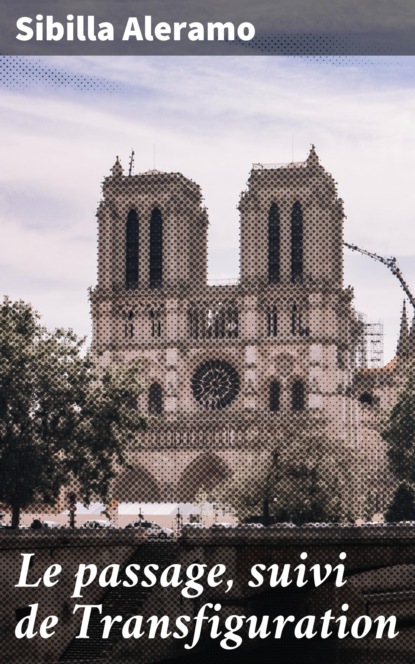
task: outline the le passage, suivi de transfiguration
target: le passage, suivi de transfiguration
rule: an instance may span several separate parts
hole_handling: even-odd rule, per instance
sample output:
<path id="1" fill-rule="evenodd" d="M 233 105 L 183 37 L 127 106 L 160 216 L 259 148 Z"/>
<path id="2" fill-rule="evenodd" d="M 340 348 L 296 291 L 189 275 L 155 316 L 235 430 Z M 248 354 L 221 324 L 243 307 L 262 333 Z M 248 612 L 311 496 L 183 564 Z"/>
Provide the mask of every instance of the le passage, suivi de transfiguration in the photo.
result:
<path id="1" fill-rule="evenodd" d="M 194 649 L 202 636 L 219 641 L 220 646 L 228 651 L 238 648 L 245 639 L 283 638 L 288 632 L 298 639 L 327 638 L 345 638 L 362 639 L 370 633 L 375 639 L 394 638 L 398 635 L 396 616 L 348 616 L 349 604 L 341 605 L 342 615 L 336 616 L 330 608 L 321 615 L 308 615 L 298 618 L 293 615 L 221 615 L 222 604 L 206 602 L 195 612 L 193 604 L 189 615 L 152 616 L 145 618 L 141 615 L 126 616 L 118 615 L 103 615 L 103 604 L 75 604 L 73 612 L 81 618 L 81 625 L 76 639 L 88 639 L 91 617 L 98 617 L 102 631 L 101 639 L 110 639 L 114 627 L 117 631 L 121 628 L 122 637 L 126 639 L 139 639 L 145 637 L 149 639 L 188 639 L 184 649 Z M 217 588 L 221 586 L 224 593 L 229 593 L 234 581 L 226 578 L 227 570 L 225 565 L 217 564 L 209 568 L 207 564 L 196 563 L 186 566 L 174 563 L 161 570 L 157 564 L 152 563 L 142 566 L 135 563 L 122 568 L 119 564 L 111 564 L 99 571 L 95 564 L 80 564 L 75 575 L 72 598 L 83 598 L 84 589 L 95 583 L 104 588 L 120 586 L 131 589 L 138 587 L 152 588 L 156 586 L 177 589 L 184 598 L 191 600 L 200 597 L 207 588 Z M 252 565 L 247 583 L 250 588 L 295 586 L 300 588 L 310 583 L 315 587 L 321 586 L 330 579 L 337 588 L 346 584 L 344 563 L 306 566 L 305 562 L 309 554 L 304 552 L 299 555 L 302 562 L 294 567 L 290 564 Z M 39 626 L 37 620 L 38 604 L 32 604 L 28 615 L 17 624 L 15 634 L 17 638 L 49 638 L 55 634 L 55 628 L 59 621 L 57 616 L 48 616 Z M 19 581 L 16 588 L 52 587 L 59 583 L 62 567 L 56 563 L 51 565 L 40 578 L 32 577 L 30 570 L 33 554 L 24 553 Z M 346 555 L 343 551 L 339 555 L 340 561 L 345 561 Z"/>

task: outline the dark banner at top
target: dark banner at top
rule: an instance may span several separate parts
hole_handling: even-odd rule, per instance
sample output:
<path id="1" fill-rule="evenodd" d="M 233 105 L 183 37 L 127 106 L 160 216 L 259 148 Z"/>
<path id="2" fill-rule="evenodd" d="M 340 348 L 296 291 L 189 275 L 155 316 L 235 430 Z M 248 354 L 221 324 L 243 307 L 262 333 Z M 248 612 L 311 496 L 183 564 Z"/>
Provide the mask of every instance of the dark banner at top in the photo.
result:
<path id="1" fill-rule="evenodd" d="M 2 0 L 1 17 L 1 54 L 7 55 L 296 55 L 415 55 L 415 4 L 408 0 L 282 0 L 258 0 L 252 3 L 245 0 L 142 0 L 91 0 L 84 2 L 73 0 L 17 0 L 12 3 Z"/>

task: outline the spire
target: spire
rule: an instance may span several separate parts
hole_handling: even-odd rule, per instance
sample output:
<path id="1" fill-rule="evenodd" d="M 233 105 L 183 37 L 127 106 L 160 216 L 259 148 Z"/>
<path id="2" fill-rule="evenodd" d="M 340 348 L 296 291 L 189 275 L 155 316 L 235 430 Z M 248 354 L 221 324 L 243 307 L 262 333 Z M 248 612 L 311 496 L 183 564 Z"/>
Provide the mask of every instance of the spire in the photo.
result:
<path id="1" fill-rule="evenodd" d="M 307 164 L 310 165 L 316 166 L 320 165 L 318 156 L 316 152 L 315 145 L 311 143 L 311 146 L 309 154 L 307 158 Z"/>
<path id="2" fill-rule="evenodd" d="M 414 314 L 408 338 L 408 355 L 411 359 L 415 359 L 415 314 Z"/>
<path id="3" fill-rule="evenodd" d="M 116 161 L 114 165 L 111 169 L 112 175 L 114 177 L 119 177 L 123 175 L 123 169 L 118 156 L 116 157 Z"/>
<path id="4" fill-rule="evenodd" d="M 406 304 L 404 300 L 403 305 L 401 320 L 400 331 L 397 348 L 397 356 L 402 359 L 408 356 L 408 344 L 409 340 L 408 329 L 408 324 L 406 310 Z"/>

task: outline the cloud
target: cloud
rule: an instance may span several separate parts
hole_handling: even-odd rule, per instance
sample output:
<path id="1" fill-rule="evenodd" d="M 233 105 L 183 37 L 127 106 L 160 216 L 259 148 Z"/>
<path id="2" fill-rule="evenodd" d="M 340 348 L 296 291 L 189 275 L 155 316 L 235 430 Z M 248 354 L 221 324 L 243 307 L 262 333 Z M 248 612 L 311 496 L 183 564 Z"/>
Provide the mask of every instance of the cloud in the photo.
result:
<path id="1" fill-rule="evenodd" d="M 380 253 L 413 256 L 415 191 L 412 183 L 415 163 L 413 59 L 389 60 L 342 59 L 341 64 L 313 59 L 251 57 L 229 58 L 70 58 L 54 58 L 16 59 L 23 69 L 22 85 L 3 86 L 0 107 L 3 172 L 0 188 L 0 220 L 3 236 L 0 251 L 2 283 L 12 294 L 41 302 L 48 320 L 60 326 L 70 312 L 73 327 L 83 332 L 89 328 L 86 288 L 94 283 L 96 234 L 95 212 L 100 196 L 100 184 L 119 153 L 126 168 L 132 147 L 136 152 L 136 172 L 155 166 L 161 170 L 178 171 L 200 183 L 210 214 L 210 276 L 232 277 L 238 274 L 238 214 L 236 206 L 253 162 L 286 162 L 305 159 L 311 143 L 315 143 L 322 163 L 338 182 L 339 195 L 344 199 L 347 217 L 345 239 Z M 386 356 L 393 354 L 393 336 L 400 310 L 400 292 L 388 285 L 393 278 L 385 268 L 376 273 L 375 292 L 387 294 L 377 299 L 368 285 L 375 268 L 368 258 L 363 272 L 353 262 L 349 273 L 358 294 L 358 306 L 372 318 L 383 318 L 388 309 Z"/>

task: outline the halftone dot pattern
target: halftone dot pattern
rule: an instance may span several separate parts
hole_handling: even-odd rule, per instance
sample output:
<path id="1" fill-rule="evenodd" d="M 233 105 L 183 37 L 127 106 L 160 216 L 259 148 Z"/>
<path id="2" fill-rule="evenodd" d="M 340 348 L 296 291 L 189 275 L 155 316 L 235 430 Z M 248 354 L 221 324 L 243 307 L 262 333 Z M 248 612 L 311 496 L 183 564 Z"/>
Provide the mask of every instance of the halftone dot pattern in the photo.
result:
<path id="1" fill-rule="evenodd" d="M 32 572 L 41 574 L 48 560 L 65 567 L 65 578 L 56 589 L 21 591 L 22 605 L 16 606 L 16 589 L 8 584 L 13 615 L 8 617 L 8 630 L 30 603 L 49 600 L 61 622 L 54 639 L 33 641 L 30 662 L 108 662 L 209 661 L 253 661 L 258 657 L 296 664 L 303 662 L 411 662 L 414 657 L 415 588 L 412 524 L 415 519 L 412 456 L 398 445 L 403 436 L 413 437 L 413 380 L 408 372 L 415 355 L 415 331 L 404 309 L 396 358 L 385 368 L 368 354 L 368 327 L 353 309 L 353 289 L 343 285 L 343 205 L 332 176 L 324 169 L 313 145 L 305 161 L 282 164 L 254 164 L 240 202 L 240 276 L 234 283 L 207 284 L 207 213 L 198 184 L 180 174 L 152 170 L 136 174 L 117 158 L 109 176 L 104 179 L 98 213 L 98 280 L 90 294 L 93 335 L 91 354 L 103 371 L 132 368 L 140 393 L 126 391 L 120 417 L 136 422 L 136 436 L 124 442 L 126 463 L 116 465 L 106 516 L 115 517 L 121 504 L 136 504 L 129 528 L 93 527 L 62 531 L 54 528 L 2 533 L 11 562 L 23 550 L 37 550 Z M 294 615 L 297 620 L 308 615 L 343 615 L 350 630 L 359 616 L 366 615 L 372 624 L 363 638 L 298 639 L 290 625 L 282 638 L 249 639 L 247 626 L 240 628 L 244 643 L 234 651 L 225 651 L 206 620 L 194 650 L 183 649 L 195 633 L 190 626 L 187 639 L 161 638 L 161 628 L 148 638 L 151 616 L 164 616 L 173 623 L 181 614 L 194 618 L 204 603 L 211 603 L 211 615 L 230 616 Z M 303 587 L 248 586 L 252 565 L 307 565 Z M 224 565 L 233 588 L 206 586 L 202 595 L 186 597 L 181 591 L 190 564 Z M 111 570 L 103 578 L 103 588 L 92 582 L 79 600 L 70 596 L 77 565 L 95 562 L 100 570 L 116 562 L 121 574 L 110 587 Z M 158 579 L 168 565 L 182 565 L 176 589 L 141 584 L 144 566 L 153 564 Z M 343 564 L 346 568 L 347 584 L 312 584 L 311 566 Z M 76 639 L 82 615 L 73 613 L 74 604 L 102 604 L 102 616 L 96 611 L 89 624 L 89 639 Z M 380 615 L 396 615 L 400 634 L 394 639 L 377 639 L 373 619 Z M 149 509 L 157 510 L 157 504 L 173 504 L 172 529 L 153 529 Z M 11 640 L 4 662 L 29 662 L 27 642 Z M 129 638 L 122 631 L 124 621 L 140 615 L 143 637 Z M 79 487 L 75 485 L 61 495 L 61 508 L 75 508 Z M 123 616 L 104 638 L 104 615 Z M 98 468 L 109 461 L 102 449 L 88 454 Z M 137 570 L 139 583 L 131 587 L 126 584 L 128 565 Z M 375 525 L 382 513 L 395 525 Z M 45 519 L 45 507 L 36 505 L 40 518 Z"/>
<path id="2" fill-rule="evenodd" d="M 243 49 L 252 50 L 254 55 L 257 51 L 260 54 L 298 56 L 320 56 L 365 55 L 359 47 L 355 53 L 356 46 L 350 36 L 345 34 L 331 35 L 318 34 L 314 33 L 306 34 L 284 34 L 276 35 L 272 33 L 268 34 L 258 32 L 253 40 L 248 42 L 238 42 Z"/>
<path id="3" fill-rule="evenodd" d="M 9 56 L 2 55 L 0 59 L 0 85 L 5 88 L 20 90 L 30 87 L 50 86 L 56 88 L 63 88 L 92 93 L 103 93 L 107 94 L 120 93 L 120 86 L 116 83 L 98 76 L 86 75 L 82 76 L 77 72 L 71 73 L 60 68 L 46 63 L 44 58 Z"/>

